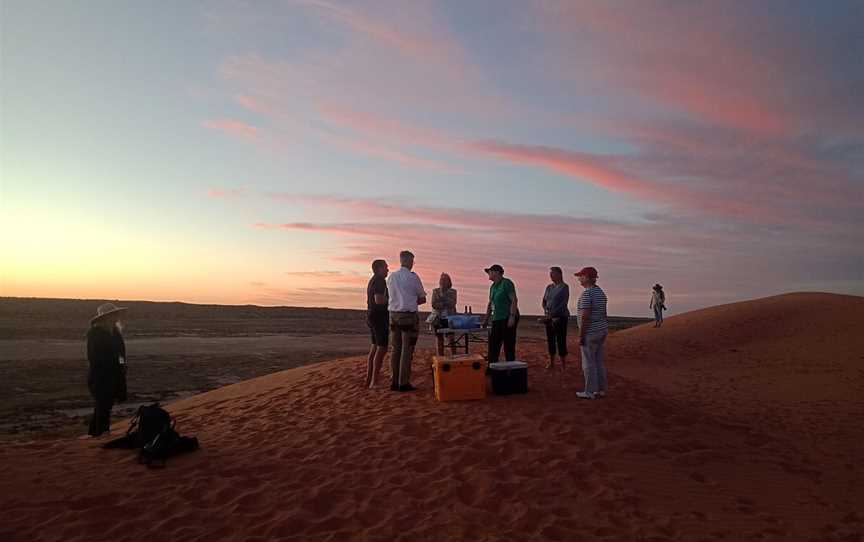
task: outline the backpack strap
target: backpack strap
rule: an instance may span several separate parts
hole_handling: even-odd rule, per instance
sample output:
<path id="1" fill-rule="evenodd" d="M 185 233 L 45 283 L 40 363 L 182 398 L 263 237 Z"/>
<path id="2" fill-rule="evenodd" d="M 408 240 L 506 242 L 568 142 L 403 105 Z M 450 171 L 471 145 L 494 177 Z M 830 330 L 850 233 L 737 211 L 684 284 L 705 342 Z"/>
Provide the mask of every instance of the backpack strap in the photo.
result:
<path id="1" fill-rule="evenodd" d="M 140 406 L 135 415 L 132 419 L 126 433 L 127 436 L 129 436 L 137 430 L 139 423 L 143 407 L 145 406 Z"/>

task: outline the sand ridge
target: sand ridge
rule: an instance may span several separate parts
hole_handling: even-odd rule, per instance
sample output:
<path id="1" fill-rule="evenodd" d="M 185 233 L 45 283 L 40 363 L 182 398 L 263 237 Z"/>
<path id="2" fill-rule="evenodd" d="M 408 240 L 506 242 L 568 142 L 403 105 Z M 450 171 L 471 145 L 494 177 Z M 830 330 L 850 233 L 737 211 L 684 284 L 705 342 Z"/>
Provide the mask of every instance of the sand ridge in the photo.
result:
<path id="1" fill-rule="evenodd" d="M 764 357 L 773 343 L 783 352 L 799 350 L 813 339 L 800 333 L 785 334 L 782 322 L 773 321 L 777 331 L 745 339 L 715 312 L 670 318 L 660 331 L 645 325 L 610 337 L 610 398 L 581 402 L 572 393 L 582 384 L 575 362 L 566 378 L 543 370 L 543 347 L 527 344 L 520 355 L 530 364 L 530 394 L 460 403 L 436 403 L 431 393 L 430 352 L 420 352 L 414 365 L 419 392 L 404 394 L 361 390 L 363 358 L 348 358 L 276 373 L 171 403 L 180 431 L 200 437 L 201 451 L 170 460 L 167 469 L 152 472 L 136 464 L 128 453 L 98 449 L 98 442 L 83 440 L 8 443 L 0 452 L 5 475 L 0 479 L 0 538 L 15 540 L 372 540 L 723 540 L 861 540 L 864 518 L 855 505 L 863 500 L 861 467 L 848 459 L 864 436 L 860 423 L 849 426 L 861 405 L 858 338 L 846 310 L 860 323 L 864 299 L 821 295 L 822 320 L 840 331 L 830 340 L 838 346 L 827 366 L 841 365 L 832 384 L 838 391 L 827 407 L 833 415 L 821 420 L 822 434 L 805 438 L 810 421 L 790 415 L 792 400 L 781 394 L 751 395 L 752 373 L 750 354 Z M 777 312 L 775 297 L 732 309 L 759 320 L 801 317 L 789 307 L 815 300 L 793 298 Z M 712 376 L 713 355 L 724 349 L 725 369 Z M 807 376 L 778 365 L 777 376 Z"/>

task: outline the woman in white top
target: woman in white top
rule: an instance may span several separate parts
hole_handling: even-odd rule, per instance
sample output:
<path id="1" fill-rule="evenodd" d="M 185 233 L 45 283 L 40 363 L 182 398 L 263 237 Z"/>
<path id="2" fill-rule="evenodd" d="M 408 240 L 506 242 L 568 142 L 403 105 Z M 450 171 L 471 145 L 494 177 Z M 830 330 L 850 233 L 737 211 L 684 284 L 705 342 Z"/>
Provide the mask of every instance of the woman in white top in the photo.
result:
<path id="1" fill-rule="evenodd" d="M 438 330 L 447 327 L 447 317 L 457 313 L 457 292 L 452 286 L 452 281 L 450 277 L 447 273 L 442 273 L 439 280 L 439 288 L 433 289 L 431 304 L 433 309 L 430 318 L 430 322 L 435 333 L 437 344 L 437 351 L 438 355 L 444 355 L 444 334 L 438 333 Z M 451 344 L 453 339 L 453 334 L 446 334 Z M 451 348 L 451 352 L 454 356 L 456 352 L 455 345 Z"/>

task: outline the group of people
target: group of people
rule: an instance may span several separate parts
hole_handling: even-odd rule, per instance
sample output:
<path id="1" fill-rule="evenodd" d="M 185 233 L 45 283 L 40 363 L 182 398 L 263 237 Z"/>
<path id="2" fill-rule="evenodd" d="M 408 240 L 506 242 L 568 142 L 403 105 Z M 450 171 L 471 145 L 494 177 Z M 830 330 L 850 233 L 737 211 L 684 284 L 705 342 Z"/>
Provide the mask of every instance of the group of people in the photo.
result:
<path id="1" fill-rule="evenodd" d="M 415 256 L 408 250 L 400 252 L 400 269 L 391 273 L 385 259 L 372 261 L 372 274 L 367 287 L 367 319 L 372 343 L 367 362 L 365 385 L 374 389 L 378 383 L 384 358 L 390 347 L 391 391 L 412 391 L 416 389 L 411 382 L 412 361 L 420 330 L 419 307 L 427 302 L 427 294 L 419 277 L 413 270 Z M 574 274 L 584 289 L 577 303 L 579 339 L 586 388 L 577 393 L 578 397 L 589 399 L 604 397 L 607 391 L 606 370 L 604 364 L 604 346 L 608 331 L 606 295 L 597 284 L 598 272 L 594 267 L 586 267 Z M 498 263 L 484 269 L 491 283 L 486 311 L 481 326 L 489 328 L 487 358 L 489 364 L 498 362 L 503 348 L 505 361 L 516 361 L 517 326 L 520 320 L 519 302 L 514 282 L 504 275 L 504 268 Z M 569 319 L 569 286 L 564 282 L 562 269 L 554 265 L 549 272 L 551 282 L 546 288 L 542 300 L 549 355 L 548 369 L 553 369 L 557 360 L 565 371 L 568 357 L 567 338 Z M 438 355 L 444 354 L 447 319 L 457 313 L 458 296 L 448 273 L 442 273 L 431 297 L 432 310 L 428 321 L 435 332 Z M 455 349 L 450 335 L 450 347 Z"/>
<path id="2" fill-rule="evenodd" d="M 367 318 L 372 344 L 368 358 L 365 385 L 373 389 L 378 382 L 384 359 L 390 346 L 391 390 L 405 392 L 417 389 L 411 384 L 412 361 L 420 330 L 419 307 L 427 302 L 427 294 L 418 275 L 413 272 L 414 255 L 406 250 L 399 254 L 400 268 L 390 274 L 386 260 L 379 259 L 372 262 L 372 276 L 367 285 Z M 125 347 L 122 318 L 127 309 L 107 302 L 98 308 L 87 335 L 88 387 L 94 402 L 94 411 L 90 421 L 89 434 L 96 437 L 109 430 L 112 404 L 126 399 Z M 597 285 L 598 273 L 594 267 L 586 267 L 574 274 L 584 289 L 577 303 L 579 339 L 585 383 L 585 389 L 576 395 L 588 399 L 606 396 L 607 389 L 606 370 L 604 364 L 604 346 L 608 331 L 605 292 Z M 489 329 L 487 358 L 489 363 L 499 362 L 502 347 L 505 361 L 516 360 L 517 330 L 520 318 L 519 303 L 514 282 L 504 276 L 504 268 L 497 263 L 484 270 L 491 282 L 487 306 L 482 326 Z M 549 355 L 546 369 L 553 369 L 557 358 L 563 372 L 566 368 L 568 356 L 569 290 L 561 268 L 553 265 L 549 272 L 551 283 L 546 287 L 542 300 Z M 458 297 L 450 276 L 443 272 L 431 298 L 432 311 L 428 321 L 436 332 L 437 352 L 443 356 L 447 334 L 453 354 L 455 350 L 451 334 L 446 333 L 447 319 L 458 312 Z M 655 314 L 655 327 L 662 326 L 666 300 L 662 285 L 655 284 L 649 306 Z"/>

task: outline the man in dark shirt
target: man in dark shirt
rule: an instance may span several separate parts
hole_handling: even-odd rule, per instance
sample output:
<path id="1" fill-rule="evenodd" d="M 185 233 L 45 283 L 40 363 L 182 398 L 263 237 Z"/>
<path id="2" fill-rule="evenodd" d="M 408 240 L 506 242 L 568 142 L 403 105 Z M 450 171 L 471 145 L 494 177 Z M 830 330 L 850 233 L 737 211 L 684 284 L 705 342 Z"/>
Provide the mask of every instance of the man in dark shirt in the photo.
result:
<path id="1" fill-rule="evenodd" d="M 371 334 L 371 349 L 368 357 L 365 384 L 369 389 L 374 388 L 381 369 L 382 363 L 388 349 L 389 327 L 389 313 L 388 308 L 389 298 L 387 289 L 386 278 L 389 272 L 388 266 L 385 260 L 379 259 L 372 262 L 373 275 L 370 279 L 367 286 L 367 321 Z"/>

